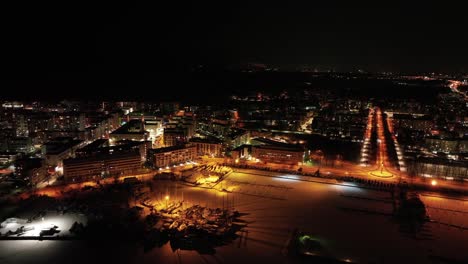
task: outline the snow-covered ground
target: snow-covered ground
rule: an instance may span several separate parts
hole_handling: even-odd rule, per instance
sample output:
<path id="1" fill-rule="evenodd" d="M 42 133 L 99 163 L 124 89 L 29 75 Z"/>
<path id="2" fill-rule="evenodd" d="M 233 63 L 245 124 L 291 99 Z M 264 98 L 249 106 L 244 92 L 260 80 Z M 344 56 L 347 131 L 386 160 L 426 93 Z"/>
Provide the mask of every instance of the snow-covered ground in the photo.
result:
<path id="1" fill-rule="evenodd" d="M 445 224 L 463 227 L 463 228 L 468 229 L 468 199 L 447 199 L 446 197 L 438 195 L 423 194 L 421 197 L 426 206 L 428 213 L 432 220 Z"/>
<path id="2" fill-rule="evenodd" d="M 48 212 L 44 217 L 40 217 L 37 219 L 29 223 L 7 223 L 4 227 L 0 228 L 0 233 L 4 234 L 9 231 L 14 232 L 23 226 L 26 231 L 21 233 L 20 237 L 39 237 L 42 230 L 48 230 L 56 226 L 56 232 L 52 236 L 67 236 L 71 235 L 69 231 L 75 221 L 85 225 L 87 221 L 86 217 L 84 215 L 75 213 L 59 214 L 55 212 Z"/>
<path id="3" fill-rule="evenodd" d="M 399 225 L 389 215 L 393 209 L 389 193 L 374 191 L 351 186 L 303 181 L 297 176 L 278 173 L 248 170 L 249 174 L 236 171 L 215 187 L 219 189 L 232 187 L 233 193 L 220 192 L 215 190 L 188 186 L 169 181 L 161 181 L 154 183 L 161 194 L 154 194 L 151 199 L 164 201 L 165 194 L 169 195 L 170 201 L 183 200 L 189 203 L 206 205 L 212 207 L 233 207 L 242 213 L 247 213 L 241 218 L 249 224 L 234 243 L 216 249 L 216 255 L 201 255 L 194 251 L 179 250 L 174 253 L 168 245 L 145 252 L 137 245 L 113 242 L 99 242 L 99 246 L 90 246 L 90 242 L 78 241 L 0 241 L 0 263 L 57 263 L 65 260 L 69 263 L 101 262 L 112 263 L 293 263 L 290 259 L 284 255 L 284 248 L 293 229 L 298 228 L 307 232 L 320 241 L 330 253 L 338 258 L 351 260 L 361 263 L 434 263 L 428 256 L 432 255 L 468 261 L 468 252 L 466 248 L 468 241 L 467 231 L 441 224 L 429 223 L 423 228 L 424 236 L 413 236 L 400 232 Z M 431 207 L 439 207 L 439 209 L 428 209 L 432 218 L 442 222 L 453 221 L 466 227 L 468 222 L 466 201 L 439 197 L 435 200 L 431 197 L 422 196 L 423 200 Z M 457 213 L 456 217 L 445 212 Z"/>

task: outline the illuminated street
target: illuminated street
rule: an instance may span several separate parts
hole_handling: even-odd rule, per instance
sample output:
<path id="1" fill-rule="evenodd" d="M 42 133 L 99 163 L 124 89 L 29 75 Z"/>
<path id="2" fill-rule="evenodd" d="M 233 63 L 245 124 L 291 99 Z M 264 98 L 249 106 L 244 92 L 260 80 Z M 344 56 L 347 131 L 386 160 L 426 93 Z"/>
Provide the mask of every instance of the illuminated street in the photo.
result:
<path id="1" fill-rule="evenodd" d="M 368 114 L 366 127 L 364 136 L 363 141 L 361 152 L 360 165 L 363 166 L 367 166 L 369 162 L 370 154 L 370 144 L 371 136 L 373 132 L 373 127 L 375 112 L 373 108 L 369 108 L 369 114 Z"/>
<path id="2" fill-rule="evenodd" d="M 460 95 L 465 101 L 468 101 L 468 95 L 467 95 L 459 90 L 459 88 L 462 84 L 462 82 L 454 80 L 449 80 L 450 84 L 449 83 L 449 87 L 453 93 Z"/>
<path id="3" fill-rule="evenodd" d="M 382 112 L 379 108 L 376 108 L 376 120 L 377 142 L 377 151 L 376 149 L 377 156 L 376 161 L 376 165 L 378 169 L 370 172 L 370 175 L 385 178 L 389 178 L 394 175 L 387 169 L 390 165 L 388 158 L 387 142 L 384 133 L 384 123 L 383 119 Z"/>

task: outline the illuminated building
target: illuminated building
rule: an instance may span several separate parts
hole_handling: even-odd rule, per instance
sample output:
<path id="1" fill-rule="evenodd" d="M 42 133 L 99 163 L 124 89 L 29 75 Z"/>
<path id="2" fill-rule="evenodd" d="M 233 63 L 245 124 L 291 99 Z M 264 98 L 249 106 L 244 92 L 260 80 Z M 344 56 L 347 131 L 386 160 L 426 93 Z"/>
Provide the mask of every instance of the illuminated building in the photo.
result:
<path id="1" fill-rule="evenodd" d="M 175 116 L 172 116 L 167 124 L 165 124 L 164 133 L 163 138 L 164 136 L 164 144 L 166 147 L 179 145 L 187 143 L 189 139 L 193 137 L 195 133 L 196 122 L 192 113 L 183 111 L 178 111 Z"/>
<path id="2" fill-rule="evenodd" d="M 7 147 L 6 151 L 13 152 L 30 153 L 34 151 L 34 148 L 32 143 L 32 139 L 29 137 L 13 137 L 7 139 L 6 142 Z"/>
<path id="3" fill-rule="evenodd" d="M 149 133 L 145 130 L 144 126 L 144 122 L 143 122 L 139 120 L 130 120 L 130 121 L 114 131 L 110 134 L 111 143 L 117 141 L 121 140 L 144 141 L 148 139 Z"/>
<path id="4" fill-rule="evenodd" d="M 234 160 L 238 160 L 241 158 L 247 158 L 252 152 L 252 146 L 250 145 L 242 145 L 236 148 L 231 151 L 231 158 Z"/>
<path id="5" fill-rule="evenodd" d="M 229 134 L 232 125 L 229 120 L 228 120 L 215 119 L 211 120 L 211 125 L 210 130 L 217 135 L 225 136 L 225 135 Z"/>
<path id="6" fill-rule="evenodd" d="M 119 176 L 137 173 L 141 170 L 142 166 L 141 156 L 138 150 L 122 152 L 116 152 L 105 154 L 99 154 L 94 156 L 70 159 L 64 160 L 63 167 L 65 180 L 70 181 L 83 181 L 93 179 L 97 179 L 106 177 Z"/>
<path id="7" fill-rule="evenodd" d="M 47 178 L 47 170 L 43 163 L 43 159 L 33 158 L 26 158 L 15 161 L 15 172 L 17 177 L 26 181 L 32 186 L 36 185 Z"/>
<path id="8" fill-rule="evenodd" d="M 222 144 L 221 140 L 213 139 L 192 138 L 190 141 L 191 144 L 196 146 L 198 156 L 206 155 L 213 156 L 221 156 L 222 152 Z"/>
<path id="9" fill-rule="evenodd" d="M 459 153 L 468 152 L 468 140 L 467 138 L 463 139 L 457 138 L 459 139 L 448 138 L 428 137 L 424 139 L 426 147 L 430 150 L 432 151 L 448 153 Z"/>
<path id="10" fill-rule="evenodd" d="M 162 121 L 160 120 L 145 120 L 145 130 L 149 131 L 149 136 L 148 140 L 152 142 L 155 147 L 160 147 L 158 146 L 162 145 L 163 135 Z"/>
<path id="11" fill-rule="evenodd" d="M 118 152 L 139 151 L 141 158 L 142 162 L 146 161 L 147 154 L 148 150 L 152 147 L 151 141 L 139 141 L 123 140 L 115 142 L 113 146 L 109 146 L 108 140 L 104 139 L 99 139 L 75 151 L 76 157 L 88 157 L 100 155 L 105 154 L 110 154 L 114 152 Z"/>
<path id="12" fill-rule="evenodd" d="M 2 105 L 3 108 L 8 109 L 22 109 L 24 107 L 23 103 L 19 102 L 4 102 Z"/>
<path id="13" fill-rule="evenodd" d="M 420 158 L 410 159 L 406 160 L 409 175 L 416 176 L 432 177 L 437 178 L 442 178 L 450 180 L 457 180 L 468 181 L 468 161 L 456 161 L 439 158 L 418 157 Z"/>
<path id="14" fill-rule="evenodd" d="M 405 114 L 393 113 L 393 116 L 390 112 L 388 116 L 392 116 L 393 121 L 393 125 L 395 129 L 403 128 L 410 129 L 426 131 L 429 130 L 434 127 L 434 121 L 432 117 L 427 115 Z"/>
<path id="15" fill-rule="evenodd" d="M 55 113 L 52 115 L 53 127 L 50 129 L 57 130 L 75 130 L 82 131 L 84 130 L 86 125 L 85 114 L 80 112 L 66 112 L 62 113 Z"/>
<path id="16" fill-rule="evenodd" d="M 175 128 L 165 128 L 163 137 L 164 139 L 164 143 L 165 147 L 168 147 L 186 144 L 187 142 L 186 130 Z"/>
<path id="17" fill-rule="evenodd" d="M 362 136 L 364 133 L 367 121 L 367 115 L 364 111 L 355 113 L 353 112 L 346 112 L 341 111 L 331 114 L 324 114 L 320 113 L 320 116 L 314 117 L 312 125 L 312 129 L 314 132 L 330 138 L 347 139 L 351 140 L 358 141 L 362 140 Z"/>
<path id="18" fill-rule="evenodd" d="M 275 145 L 264 145 L 252 146 L 252 151 L 251 156 L 256 159 L 260 160 L 260 162 L 266 162 L 284 164 L 292 165 L 296 165 L 300 162 L 303 162 L 304 153 L 304 149 L 302 147 L 293 145 L 284 144 L 283 146 Z"/>
<path id="19" fill-rule="evenodd" d="M 160 107 L 163 114 L 172 114 L 176 111 L 180 109 L 180 105 L 179 102 L 164 102 L 162 103 L 161 103 Z"/>
<path id="20" fill-rule="evenodd" d="M 232 148 L 233 148 L 246 144 L 248 144 L 250 140 L 250 134 L 248 131 L 240 129 L 239 129 L 230 133 L 225 139 L 226 144 Z"/>
<path id="21" fill-rule="evenodd" d="M 26 116 L 21 114 L 15 116 L 16 132 L 16 136 L 21 137 L 28 137 L 29 133 L 28 126 L 27 117 L 24 117 Z"/>
<path id="22" fill-rule="evenodd" d="M 68 137 L 59 137 L 50 142 L 43 145 L 41 150 L 46 162 L 46 165 L 54 167 L 63 165 L 63 160 L 70 158 L 75 156 L 75 151 L 82 146 L 84 142 L 80 140 L 74 140 Z"/>
<path id="23" fill-rule="evenodd" d="M 153 161 L 155 167 L 163 168 L 168 166 L 179 165 L 180 163 L 184 163 L 188 161 L 193 161 L 197 156 L 197 150 L 196 146 L 192 145 L 188 145 L 184 146 L 175 146 L 149 150 L 149 156 L 153 156 Z"/>
<path id="24" fill-rule="evenodd" d="M 1 166 L 5 166 L 10 164 L 14 162 L 22 155 L 16 152 L 0 152 L 0 164 Z"/>

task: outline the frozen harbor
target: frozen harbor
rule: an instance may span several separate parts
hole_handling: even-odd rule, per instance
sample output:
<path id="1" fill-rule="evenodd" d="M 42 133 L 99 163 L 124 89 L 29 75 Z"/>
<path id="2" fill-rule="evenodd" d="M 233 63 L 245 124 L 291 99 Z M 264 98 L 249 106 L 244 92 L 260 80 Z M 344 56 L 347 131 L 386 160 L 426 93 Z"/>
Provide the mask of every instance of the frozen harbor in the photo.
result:
<path id="1" fill-rule="evenodd" d="M 287 256 L 285 251 L 288 239 L 295 228 L 305 231 L 319 241 L 335 258 L 362 263 L 438 263 L 438 259 L 444 258 L 462 261 L 468 260 L 467 243 L 468 201 L 461 198 L 456 200 L 446 197 L 421 196 L 427 204 L 430 216 L 439 222 L 455 224 L 466 228 L 462 229 L 439 223 L 426 223 L 420 234 L 414 235 L 402 232 L 399 225 L 391 216 L 393 207 L 390 193 L 334 184 L 303 181 L 301 177 L 277 173 L 247 170 L 241 171 L 237 170 L 215 186 L 217 190 L 190 186 L 170 181 L 155 181 L 154 200 L 161 199 L 161 193 L 167 193 L 171 201 L 183 200 L 190 204 L 197 204 L 214 208 L 219 207 L 233 207 L 242 213 L 247 226 L 238 233 L 239 237 L 233 243 L 216 248 L 216 252 L 211 255 L 201 255 L 195 251 L 183 250 L 172 251 L 170 244 L 144 253 L 142 246 L 113 241 L 90 242 L 86 241 L 0 241 L 0 263 L 56 263 L 63 261 L 70 263 L 96 262 L 123 263 L 293 263 L 296 261 Z M 221 192 L 222 188 L 231 192 Z M 90 255 L 100 257 L 90 259 Z"/>

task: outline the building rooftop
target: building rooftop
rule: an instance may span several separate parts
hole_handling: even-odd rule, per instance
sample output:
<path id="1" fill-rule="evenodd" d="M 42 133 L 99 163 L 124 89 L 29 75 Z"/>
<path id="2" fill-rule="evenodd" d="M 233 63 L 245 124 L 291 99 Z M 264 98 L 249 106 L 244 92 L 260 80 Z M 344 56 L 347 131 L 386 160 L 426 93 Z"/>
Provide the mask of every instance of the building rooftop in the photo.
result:
<path id="1" fill-rule="evenodd" d="M 172 151 L 183 149 L 190 147 L 192 146 L 186 145 L 181 145 L 179 146 L 173 146 L 161 148 L 154 149 L 150 149 L 149 151 L 154 154 L 158 153 L 162 153 Z"/>
<path id="2" fill-rule="evenodd" d="M 177 128 L 164 128 L 164 133 L 167 134 L 185 134 L 186 129 L 185 131 L 183 128 L 175 127 Z"/>
<path id="3" fill-rule="evenodd" d="M 303 152 L 304 150 L 305 149 L 301 146 L 288 144 L 288 146 L 284 145 L 285 146 L 273 145 L 261 145 L 253 146 L 256 148 L 264 149 L 281 150 L 288 151 Z"/>
<path id="4" fill-rule="evenodd" d="M 234 139 L 237 137 L 241 136 L 249 132 L 245 131 L 247 130 L 238 129 L 233 131 L 228 135 L 229 138 Z"/>
<path id="5" fill-rule="evenodd" d="M 61 141 L 57 141 L 53 140 L 55 141 L 49 142 L 44 144 L 46 154 L 50 155 L 59 154 L 67 150 L 68 149 L 78 145 L 84 141 L 80 140 L 71 140 L 65 141 L 59 140 Z"/>
<path id="6" fill-rule="evenodd" d="M 150 141 L 139 141 L 125 140 L 121 140 L 116 142 L 119 145 L 112 146 L 104 145 L 106 144 L 99 146 L 100 145 L 90 146 L 90 145 L 94 143 L 94 142 L 78 150 L 77 149 L 77 154 L 84 155 L 96 155 L 117 152 L 131 151 L 131 150 L 139 147 L 140 145 L 145 144 Z"/>
<path id="7" fill-rule="evenodd" d="M 131 157 L 136 157 L 140 158 L 140 154 L 138 150 L 134 150 L 136 151 L 127 151 L 107 153 L 99 153 L 98 155 L 86 157 L 82 157 L 76 158 L 67 159 L 63 160 L 64 166 L 69 165 L 82 163 L 96 161 L 112 160 L 113 159 Z"/>
<path id="8" fill-rule="evenodd" d="M 94 150 L 94 149 L 103 147 L 108 146 L 108 140 L 106 139 L 98 139 L 80 149 L 81 150 L 83 151 Z"/>
<path id="9" fill-rule="evenodd" d="M 282 142 L 276 141 L 266 138 L 259 138 L 261 137 L 252 139 L 252 141 L 256 141 L 261 143 L 257 145 L 254 146 L 258 148 L 271 149 L 283 150 L 296 151 L 304 151 L 304 149 L 302 145 L 284 143 Z"/>
<path id="10" fill-rule="evenodd" d="M 210 137 L 212 138 L 197 138 L 199 137 L 190 139 L 190 142 L 203 143 L 218 144 L 222 144 L 222 141 L 216 138 Z"/>
<path id="11" fill-rule="evenodd" d="M 116 130 L 111 133 L 111 135 L 120 134 L 137 134 L 139 135 L 147 133 L 144 130 L 142 122 L 139 120 L 130 120 L 129 122 L 116 129 Z"/>

